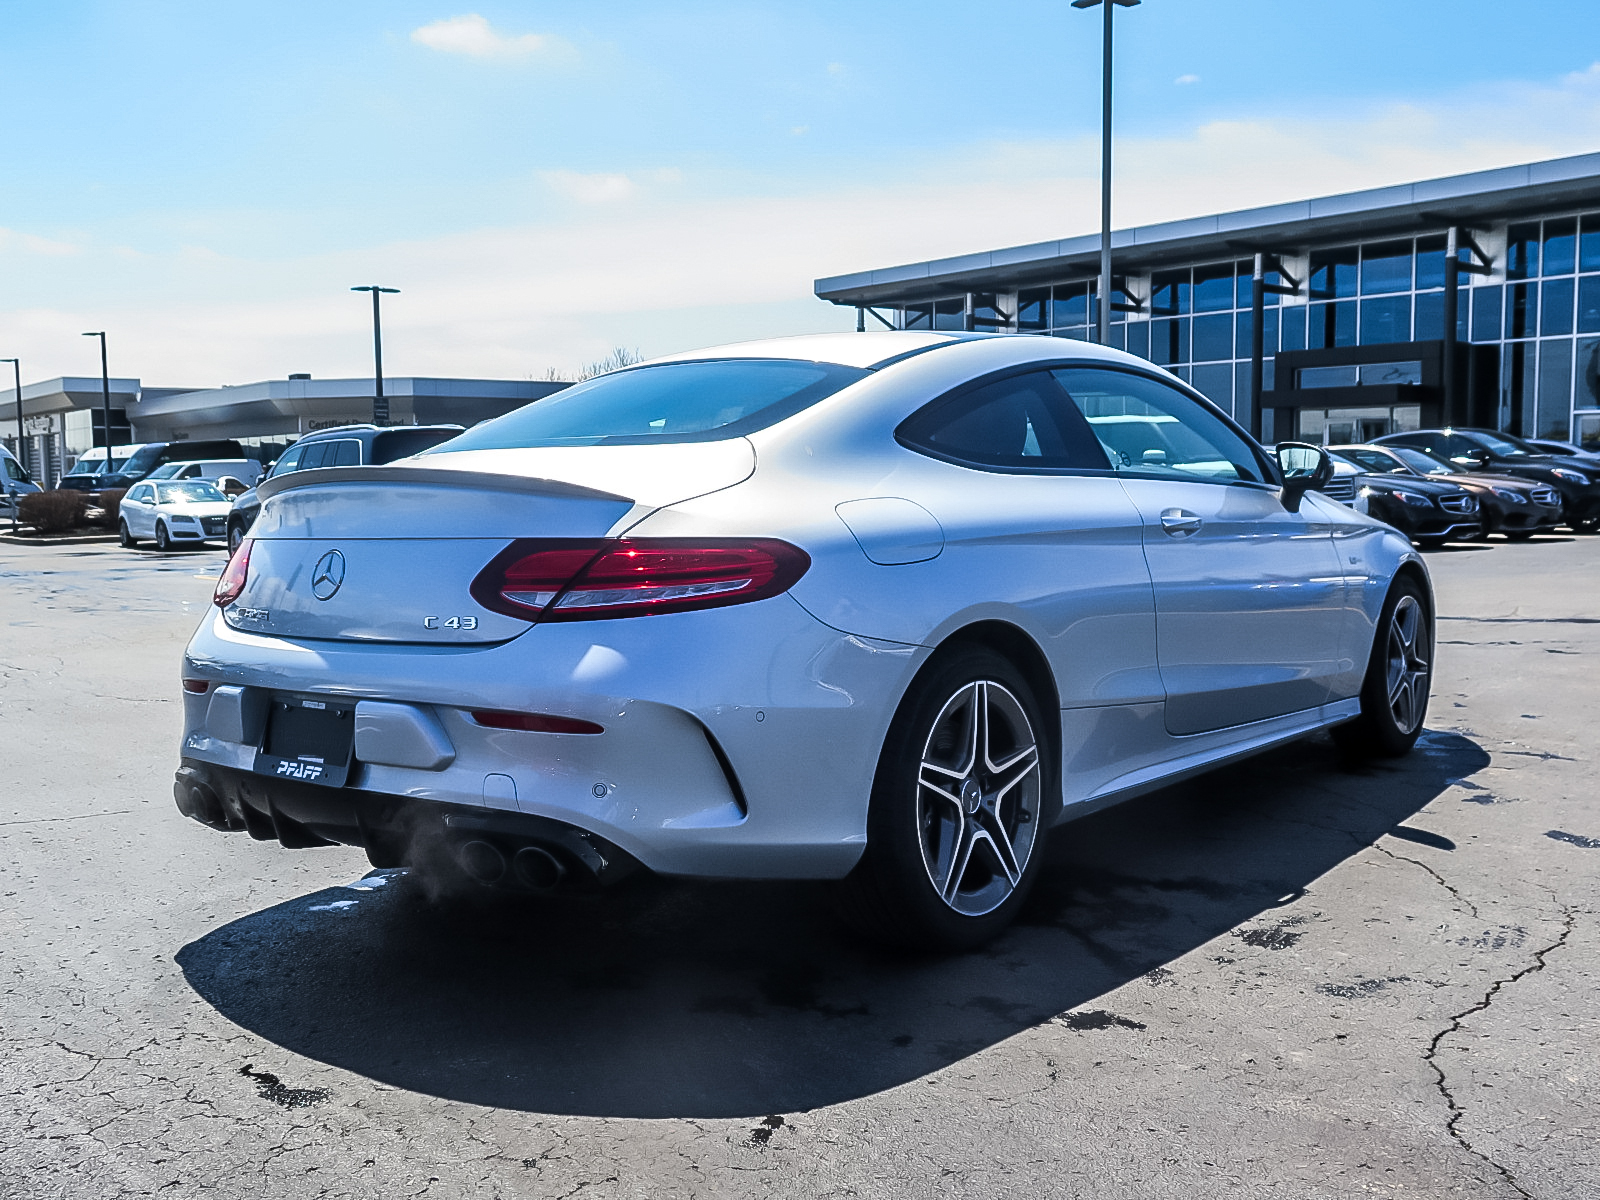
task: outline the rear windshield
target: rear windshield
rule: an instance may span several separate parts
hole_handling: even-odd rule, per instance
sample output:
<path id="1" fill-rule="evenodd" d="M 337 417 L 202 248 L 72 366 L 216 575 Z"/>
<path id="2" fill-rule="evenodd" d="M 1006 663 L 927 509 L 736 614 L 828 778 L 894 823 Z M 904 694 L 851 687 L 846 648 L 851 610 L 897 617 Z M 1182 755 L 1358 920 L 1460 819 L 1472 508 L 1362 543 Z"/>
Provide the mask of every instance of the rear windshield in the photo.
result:
<path id="1" fill-rule="evenodd" d="M 796 413 L 870 374 L 867 369 L 793 360 L 738 359 L 660 364 L 612 373 L 575 385 L 499 418 L 477 426 L 429 453 L 465 450 L 596 444 L 639 444 L 720 440 L 762 429 Z"/>
<path id="2" fill-rule="evenodd" d="M 461 430 L 455 429 L 425 428 L 427 429 L 391 430 L 378 433 L 373 439 L 371 449 L 371 463 L 376 464 L 386 464 L 421 452 L 456 436 Z"/>

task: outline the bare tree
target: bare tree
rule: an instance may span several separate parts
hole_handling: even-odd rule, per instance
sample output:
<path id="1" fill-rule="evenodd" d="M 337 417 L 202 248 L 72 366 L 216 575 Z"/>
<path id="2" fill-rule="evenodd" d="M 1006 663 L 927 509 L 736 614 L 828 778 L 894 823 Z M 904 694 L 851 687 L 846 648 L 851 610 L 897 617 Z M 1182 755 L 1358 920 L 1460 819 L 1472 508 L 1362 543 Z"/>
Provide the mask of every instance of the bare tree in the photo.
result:
<path id="1" fill-rule="evenodd" d="M 578 375 L 578 380 L 581 381 L 628 367 L 643 361 L 643 355 L 635 348 L 617 347 L 603 359 L 587 364 Z"/>

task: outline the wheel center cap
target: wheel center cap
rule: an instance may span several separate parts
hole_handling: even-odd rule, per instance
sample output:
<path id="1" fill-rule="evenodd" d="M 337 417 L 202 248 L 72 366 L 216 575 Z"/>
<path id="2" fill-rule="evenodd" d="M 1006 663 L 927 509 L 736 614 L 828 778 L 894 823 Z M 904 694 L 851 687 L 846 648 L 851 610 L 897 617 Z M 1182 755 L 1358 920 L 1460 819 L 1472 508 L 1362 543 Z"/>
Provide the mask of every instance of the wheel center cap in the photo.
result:
<path id="1" fill-rule="evenodd" d="M 982 805 L 982 791 L 976 780 L 968 779 L 961 785 L 960 796 L 965 812 L 969 815 L 975 814 Z"/>

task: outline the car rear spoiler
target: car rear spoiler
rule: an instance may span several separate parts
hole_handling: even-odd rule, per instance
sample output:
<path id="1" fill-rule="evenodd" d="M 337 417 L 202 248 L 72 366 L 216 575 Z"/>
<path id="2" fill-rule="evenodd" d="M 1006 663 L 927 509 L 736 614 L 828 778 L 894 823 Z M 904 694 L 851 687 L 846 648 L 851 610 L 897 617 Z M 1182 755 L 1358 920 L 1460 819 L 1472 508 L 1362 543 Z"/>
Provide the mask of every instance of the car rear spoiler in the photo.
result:
<path id="1" fill-rule="evenodd" d="M 270 478 L 257 486 L 257 495 L 263 501 L 279 493 L 308 486 L 349 483 L 400 484 L 502 491 L 567 498 L 634 503 L 629 497 L 551 479 L 444 469 L 391 466 L 343 466 L 305 469 Z"/>

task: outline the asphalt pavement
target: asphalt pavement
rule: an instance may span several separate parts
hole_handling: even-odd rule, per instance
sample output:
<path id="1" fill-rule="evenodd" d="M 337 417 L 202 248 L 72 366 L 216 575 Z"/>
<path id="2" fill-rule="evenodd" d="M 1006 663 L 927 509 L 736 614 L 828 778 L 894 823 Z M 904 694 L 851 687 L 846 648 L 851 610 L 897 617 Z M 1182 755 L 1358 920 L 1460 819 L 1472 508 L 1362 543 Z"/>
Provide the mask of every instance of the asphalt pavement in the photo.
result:
<path id="1" fill-rule="evenodd" d="M 292 850 L 202 828 L 175 811 L 180 648 L 206 609 L 222 553 L 0 546 L 0 1197 L 56 1197 L 846 1197 L 1319 1198 L 1323 1197 L 1600 1197 L 1600 806 L 1596 806 L 1600 538 L 1551 537 L 1429 554 L 1442 616 L 1429 732 L 1407 760 L 1358 767 L 1315 738 L 1066 826 L 1054 836 L 1048 873 L 1019 926 L 985 952 L 945 959 L 898 957 L 850 941 L 828 919 L 824 887 L 644 882 L 593 902 L 511 903 L 435 896 L 403 873 L 369 871 L 360 850 Z"/>

